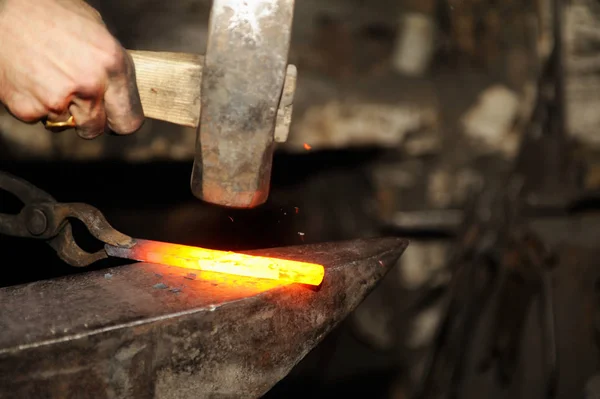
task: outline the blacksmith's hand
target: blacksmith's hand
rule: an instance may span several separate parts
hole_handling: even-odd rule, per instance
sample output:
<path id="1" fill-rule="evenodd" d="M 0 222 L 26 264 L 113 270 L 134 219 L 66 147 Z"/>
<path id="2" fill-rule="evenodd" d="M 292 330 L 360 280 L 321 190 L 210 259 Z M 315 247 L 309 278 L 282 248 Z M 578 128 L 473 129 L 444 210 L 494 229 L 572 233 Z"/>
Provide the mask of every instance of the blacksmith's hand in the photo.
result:
<path id="1" fill-rule="evenodd" d="M 120 44 L 109 32 L 97 11 L 82 0 L 0 0 L 0 101 L 12 115 L 25 122 L 34 122 L 46 119 L 55 122 L 73 121 L 80 138 L 94 138 L 109 129 L 118 134 L 129 134 L 138 130 L 143 123 L 144 117 L 135 78 L 135 71 L 132 59 Z"/>

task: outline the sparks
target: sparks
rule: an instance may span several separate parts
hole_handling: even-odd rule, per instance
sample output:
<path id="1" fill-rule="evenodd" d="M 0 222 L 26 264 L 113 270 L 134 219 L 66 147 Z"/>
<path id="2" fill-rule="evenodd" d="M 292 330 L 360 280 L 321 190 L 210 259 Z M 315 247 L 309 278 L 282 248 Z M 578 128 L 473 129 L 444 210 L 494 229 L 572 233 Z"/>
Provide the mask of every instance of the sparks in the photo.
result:
<path id="1" fill-rule="evenodd" d="M 304 262 L 248 255 L 236 253 L 147 240 L 136 240 L 136 244 L 130 248 L 122 248 L 109 245 L 104 246 L 109 256 L 196 270 L 275 280 L 292 283 L 299 283 L 319 286 L 324 278 L 324 269 L 322 265 Z"/>

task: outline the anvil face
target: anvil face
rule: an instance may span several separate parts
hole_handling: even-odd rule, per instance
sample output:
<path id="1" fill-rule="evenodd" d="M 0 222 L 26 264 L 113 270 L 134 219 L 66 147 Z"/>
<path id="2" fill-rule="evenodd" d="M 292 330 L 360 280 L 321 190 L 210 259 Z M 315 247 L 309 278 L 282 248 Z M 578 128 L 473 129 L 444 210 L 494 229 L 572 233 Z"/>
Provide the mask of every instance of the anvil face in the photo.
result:
<path id="1" fill-rule="evenodd" d="M 385 238 L 310 245 L 246 252 L 256 255 L 319 263 L 325 266 L 325 280 L 319 288 L 203 272 L 194 277 L 185 269 L 140 263 L 19 286 L 0 289 L 0 397 L 33 397 L 60 398 L 78 396 L 101 398 L 125 397 L 186 398 L 244 398 L 261 396 L 280 380 L 343 319 L 358 306 L 396 262 L 408 244 L 400 238 Z"/>

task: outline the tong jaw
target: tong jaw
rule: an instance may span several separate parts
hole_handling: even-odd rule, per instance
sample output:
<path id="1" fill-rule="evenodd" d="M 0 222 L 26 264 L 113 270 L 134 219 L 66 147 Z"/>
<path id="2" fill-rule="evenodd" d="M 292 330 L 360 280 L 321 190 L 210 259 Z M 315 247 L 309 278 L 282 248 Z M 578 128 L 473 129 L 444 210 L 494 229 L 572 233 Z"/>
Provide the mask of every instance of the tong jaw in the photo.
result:
<path id="1" fill-rule="evenodd" d="M 131 247 L 134 243 L 134 239 L 119 232 L 112 227 L 99 210 L 92 206 L 80 203 L 59 203 L 49 194 L 24 180 L 5 172 L 0 172 L 0 188 L 15 195 L 25 205 L 17 215 L 0 214 L 0 234 L 19 237 L 43 239 L 55 250 L 61 259 L 72 266 L 79 267 L 87 266 L 101 259 L 108 258 L 104 249 L 94 253 L 89 253 L 78 246 L 74 239 L 69 218 L 74 218 L 83 222 L 92 236 L 105 243 L 122 247 Z"/>
<path id="2" fill-rule="evenodd" d="M 115 246 L 129 248 L 134 244 L 134 239 L 121 233 L 113 228 L 98 209 L 90 205 L 81 203 L 54 203 L 47 207 L 48 204 L 39 204 L 37 210 L 46 210 L 45 214 L 49 216 L 49 226 L 59 233 L 48 241 L 49 245 L 56 250 L 59 257 L 70 265 L 77 267 L 82 267 L 87 266 L 97 261 L 108 257 L 107 253 L 103 250 L 92 253 L 87 252 L 77 245 L 74 239 L 71 226 L 68 220 L 70 218 L 78 219 L 84 224 L 92 236 L 104 243 Z"/>

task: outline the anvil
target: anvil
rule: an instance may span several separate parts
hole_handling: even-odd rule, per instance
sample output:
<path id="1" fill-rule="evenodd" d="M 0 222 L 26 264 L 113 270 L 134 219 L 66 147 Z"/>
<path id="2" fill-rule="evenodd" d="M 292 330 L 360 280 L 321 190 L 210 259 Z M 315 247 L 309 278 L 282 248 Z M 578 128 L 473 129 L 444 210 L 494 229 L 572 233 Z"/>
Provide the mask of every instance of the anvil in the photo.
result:
<path id="1" fill-rule="evenodd" d="M 153 264 L 139 263 L 28 284 L 0 289 L 0 398 L 189 398 L 258 398 L 279 381 L 342 320 L 359 305 L 393 266 L 406 248 L 407 242 L 399 238 L 377 238 L 251 251 L 247 254 L 320 263 L 325 267 L 325 278 L 319 288 L 208 272 L 189 275 L 190 270 Z"/>

